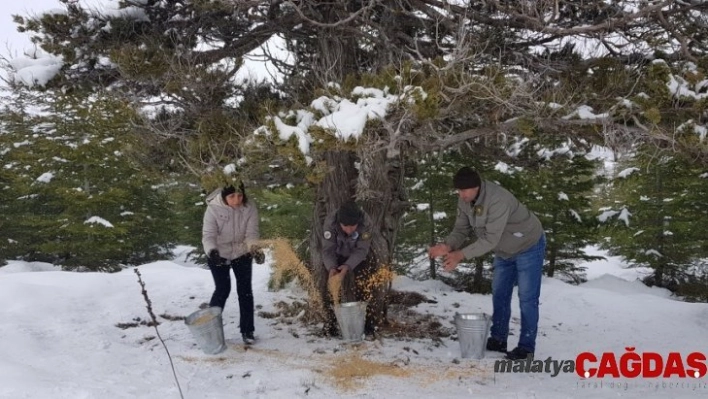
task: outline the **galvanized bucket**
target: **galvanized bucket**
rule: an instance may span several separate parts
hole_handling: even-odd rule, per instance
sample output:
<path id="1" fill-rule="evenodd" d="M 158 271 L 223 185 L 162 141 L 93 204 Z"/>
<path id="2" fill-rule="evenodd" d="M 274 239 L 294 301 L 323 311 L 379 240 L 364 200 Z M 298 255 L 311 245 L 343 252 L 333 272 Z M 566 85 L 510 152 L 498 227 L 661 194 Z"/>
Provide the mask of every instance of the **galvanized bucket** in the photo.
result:
<path id="1" fill-rule="evenodd" d="M 482 359 L 484 357 L 487 337 L 491 323 L 491 317 L 484 313 L 470 313 L 464 314 L 456 313 L 454 319 L 457 330 L 458 340 L 460 344 L 462 358 Z"/>
<path id="2" fill-rule="evenodd" d="M 200 349 L 206 354 L 218 354 L 226 349 L 226 345 L 224 335 L 222 317 L 222 309 L 219 307 L 211 307 L 194 312 L 185 319 L 185 323 L 189 328 Z"/>
<path id="3" fill-rule="evenodd" d="M 366 312 L 367 302 L 348 302 L 337 305 L 334 310 L 340 329 L 343 341 L 354 342 L 359 342 L 363 340 L 364 336 Z"/>

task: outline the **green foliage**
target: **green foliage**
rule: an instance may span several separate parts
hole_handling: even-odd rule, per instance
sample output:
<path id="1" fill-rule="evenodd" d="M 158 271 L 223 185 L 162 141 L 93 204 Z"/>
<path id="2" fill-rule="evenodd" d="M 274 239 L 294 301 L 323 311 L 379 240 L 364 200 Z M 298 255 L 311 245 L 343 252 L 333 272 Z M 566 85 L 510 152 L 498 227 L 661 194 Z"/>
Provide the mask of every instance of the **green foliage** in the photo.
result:
<path id="1" fill-rule="evenodd" d="M 253 197 L 258 205 L 261 221 L 261 238 L 266 239 L 282 238 L 298 242 L 307 238 L 312 218 L 312 193 L 310 187 L 303 185 L 289 186 L 287 187 L 253 190 Z"/>
<path id="2" fill-rule="evenodd" d="M 623 163 L 623 168 L 636 168 L 628 178 L 617 178 L 611 194 L 617 203 L 612 205 L 612 211 L 618 213 L 608 226 L 607 233 L 610 239 L 607 245 L 613 253 L 621 255 L 634 265 L 650 267 L 655 271 L 646 282 L 677 291 L 683 283 L 692 279 L 691 265 L 708 256 L 708 240 L 705 233 L 704 221 L 708 214 L 708 179 L 699 177 L 705 174 L 705 169 L 699 164 L 677 154 L 655 148 L 640 148 L 635 157 Z"/>
<path id="3" fill-rule="evenodd" d="M 676 288 L 676 295 L 688 301 L 693 301 L 708 302 L 708 265 L 704 259 L 695 263 L 685 274 L 682 280 Z"/>
<path id="4" fill-rule="evenodd" d="M 1 230 L 0 251 L 8 258 L 53 262 L 69 269 L 84 267 L 93 270 L 114 270 L 122 264 L 134 264 L 163 258 L 170 251 L 173 235 L 173 203 L 156 185 L 156 180 L 138 170 L 123 154 L 124 148 L 135 140 L 131 133 L 129 122 L 133 116 L 132 110 L 121 103 L 102 98 L 81 98 L 58 95 L 41 116 L 9 111 L 2 115 L 5 128 L 0 138 L 1 153 L 6 167 L 3 171 L 4 192 L 11 192 L 7 202 L 3 201 L 2 214 L 10 215 L 7 224 L 13 227 Z"/>
<path id="5" fill-rule="evenodd" d="M 164 185 L 161 189 L 170 200 L 172 207 L 172 223 L 171 230 L 175 233 L 172 238 L 172 242 L 192 247 L 193 251 L 187 255 L 197 261 L 205 264 L 206 260 L 202 246 L 202 235 L 203 219 L 206 208 L 205 198 L 209 191 L 203 191 L 200 185 L 188 182 L 176 182 L 173 184 Z"/>
<path id="6" fill-rule="evenodd" d="M 474 151 L 466 150 L 458 150 L 439 153 L 427 154 L 416 161 L 415 173 L 405 180 L 411 204 L 410 210 L 403 216 L 396 250 L 397 272 L 429 277 L 434 276 L 426 252 L 429 245 L 443 241 L 451 231 L 456 220 L 458 196 L 452 185 L 452 178 L 456 171 L 464 166 L 469 166 L 479 171 L 483 179 L 495 180 L 493 149 L 479 146 Z M 484 273 L 484 269 L 491 265 L 492 253 L 477 259 L 463 260 L 460 271 L 467 267 L 475 270 L 470 273 L 457 271 L 452 279 L 448 278 L 446 282 L 459 288 L 478 293 L 485 292 L 490 276 Z M 422 267 L 428 268 L 427 273 L 419 273 Z M 471 236 L 469 242 L 474 241 L 475 237 Z M 441 268 L 436 263 L 435 268 Z"/>
<path id="7" fill-rule="evenodd" d="M 598 161 L 589 160 L 585 155 L 587 151 L 580 143 L 574 143 L 552 136 L 537 135 L 532 138 L 517 138 L 498 147 L 494 143 L 489 147 L 478 147 L 475 151 L 451 152 L 429 156 L 419 161 L 416 175 L 407 181 L 412 204 L 423 204 L 423 211 L 412 210 L 403 217 L 397 257 L 401 266 L 421 261 L 423 246 L 443 239 L 453 226 L 456 213 L 457 196 L 451 185 L 451 177 L 461 166 L 470 166 L 477 169 L 485 179 L 497 182 L 510 191 L 539 217 L 546 231 L 547 241 L 546 273 L 550 276 L 559 273 L 575 282 L 582 281 L 582 269 L 577 266 L 578 262 L 594 259 L 583 251 L 584 247 L 594 242 L 597 236 L 597 221 L 592 209 L 593 188 L 602 181 L 596 176 Z"/>
<path id="8" fill-rule="evenodd" d="M 358 86 L 380 88 L 389 90 L 391 94 L 401 95 L 405 93 L 413 99 L 412 104 L 408 104 L 417 118 L 421 120 L 434 119 L 438 114 L 441 101 L 439 95 L 441 82 L 435 73 L 425 68 L 416 68 L 412 62 L 408 61 L 396 67 L 389 66 L 376 73 L 368 73 L 360 75 L 350 75 L 345 79 L 339 94 L 351 93 L 354 88 Z M 420 87 L 423 91 L 411 89 L 415 87 Z"/>
<path id="9" fill-rule="evenodd" d="M 705 163 L 708 140 L 700 140 L 694 126 L 705 126 L 705 79 L 708 60 L 691 42 L 677 53 L 665 26 L 675 26 L 698 43 L 706 30 L 691 17 L 696 5 L 678 4 L 658 22 L 651 12 L 641 21 L 647 32 L 639 37 L 630 32 L 637 22 L 617 5 L 572 1 L 558 9 L 552 26 L 607 26 L 598 35 L 628 37 L 631 45 L 614 46 L 607 41 L 608 56 L 581 56 L 571 43 L 555 49 L 548 42 L 545 25 L 512 30 L 498 21 L 536 11 L 523 2 L 499 7 L 480 2 L 447 10 L 444 17 L 430 24 L 412 16 L 439 13 L 429 2 L 378 2 L 375 12 L 357 13 L 359 2 L 313 2 L 298 15 L 292 8 L 258 3 L 200 0 L 188 2 L 118 2 L 132 11 L 98 15 L 74 1 L 62 1 L 68 12 L 13 19 L 44 50 L 64 58 L 63 71 L 42 90 L 73 94 L 86 89 L 105 89 L 132 102 L 164 100 L 170 110 L 159 110 L 146 125 L 139 141 L 130 135 L 124 122 L 137 119 L 121 102 L 98 106 L 110 112 L 99 115 L 94 108 L 59 95 L 50 112 L 63 117 L 8 113 L 3 116 L 2 158 L 5 166 L 0 171 L 0 253 L 30 259 L 58 259 L 67 266 L 83 255 L 99 247 L 110 263 L 131 261 L 126 254 L 130 245 L 146 254 L 172 239 L 199 245 L 203 195 L 193 184 L 158 184 L 146 171 L 193 173 L 207 191 L 224 183 L 223 165 L 238 164 L 238 179 L 272 182 L 294 181 L 297 189 L 251 190 L 264 215 L 263 236 L 299 239 L 306 235 L 313 195 L 300 183 L 322 184 L 331 167 L 317 155 L 334 149 L 365 152 L 387 149 L 401 154 L 375 166 L 384 171 L 398 161 L 420 161 L 418 174 L 406 181 L 413 204 L 431 204 L 427 212 L 411 210 L 402 220 L 402 231 L 396 236 L 401 265 L 415 262 L 424 244 L 442 238 L 452 224 L 456 197 L 446 183 L 456 168 L 465 164 L 478 168 L 486 178 L 498 181 L 539 214 L 549 237 L 548 274 L 559 272 L 577 276 L 576 259 L 586 259 L 580 249 L 592 240 L 595 228 L 590 206 L 594 164 L 583 158 L 580 137 L 626 141 L 656 137 Z M 410 85 L 424 90 L 409 92 L 413 101 L 391 110 L 386 122 L 370 121 L 362 139 L 342 142 L 326 129 L 311 127 L 313 162 L 304 156 L 295 137 L 281 143 L 277 134 L 251 134 L 266 118 L 286 109 L 282 122 L 296 126 L 295 111 L 317 112 L 305 104 L 322 95 L 358 100 L 351 93 L 356 86 L 375 87 L 399 95 Z M 294 59 L 277 65 L 285 71 L 284 81 L 273 86 L 240 84 L 235 77 L 244 55 L 277 33 Z M 688 240 L 703 242 L 686 224 L 692 204 L 704 205 L 695 193 L 706 193 L 697 170 L 677 166 L 666 169 L 643 183 L 685 181 L 688 192 L 671 191 L 672 200 L 689 208 L 661 208 L 663 217 Z M 428 151 L 426 143 L 477 129 L 486 136 L 465 142 L 475 151 L 410 157 L 412 151 Z M 529 140 L 517 155 L 509 156 L 506 143 L 492 142 L 508 132 L 499 124 L 517 117 L 516 131 Z M 637 191 L 655 192 L 629 180 L 614 193 L 620 197 L 660 205 L 666 193 L 646 201 L 636 200 Z M 567 121 L 564 117 L 585 104 L 607 119 Z M 474 33 L 459 42 L 455 26 L 469 18 L 470 9 L 475 14 Z M 536 156 L 539 148 L 554 148 L 571 142 L 575 156 L 556 152 L 546 159 Z M 540 136 L 537 125 L 542 117 L 557 123 L 555 138 Z M 614 240 L 644 262 L 633 236 Z M 82 223 L 94 215 L 112 222 L 114 228 Z M 160 183 L 190 180 L 182 176 L 166 175 Z M 36 182 L 43 172 L 55 173 L 48 183 Z M 127 153 L 141 161 L 140 168 L 126 159 Z M 683 264 L 691 257 L 676 255 L 674 261 Z M 440 220 L 432 217 L 439 209 L 448 216 Z M 264 129 L 275 133 L 274 119 Z M 323 25 L 303 22 L 307 19 L 320 21 Z M 653 161 L 644 161 L 643 174 Z M 398 126 L 401 134 L 387 135 Z M 356 17 L 339 21 L 341 14 Z"/>
<path id="10" fill-rule="evenodd" d="M 596 174 L 600 161 L 587 159 L 588 145 L 582 142 L 575 142 L 570 139 L 547 135 L 537 135 L 530 140 L 526 139 L 511 146 L 519 152 L 515 161 L 516 168 L 523 167 L 504 180 L 521 201 L 527 205 L 539 218 L 544 228 L 547 240 L 545 269 L 548 276 L 553 277 L 558 272 L 575 282 L 581 282 L 583 269 L 577 266 L 577 262 L 597 259 L 586 254 L 583 249 L 597 239 L 597 219 L 592 207 L 593 189 L 603 181 Z"/>
<path id="11" fill-rule="evenodd" d="M 458 168 L 464 165 L 464 160 L 456 153 L 434 153 L 425 155 L 415 163 L 415 172 L 406 178 L 406 185 L 410 203 L 410 207 L 401 219 L 398 243 L 395 254 L 397 272 L 404 274 L 415 272 L 421 262 L 428 266 L 426 252 L 429 245 L 442 241 L 446 237 L 454 223 L 457 205 L 457 196 L 452 186 L 452 177 Z"/>

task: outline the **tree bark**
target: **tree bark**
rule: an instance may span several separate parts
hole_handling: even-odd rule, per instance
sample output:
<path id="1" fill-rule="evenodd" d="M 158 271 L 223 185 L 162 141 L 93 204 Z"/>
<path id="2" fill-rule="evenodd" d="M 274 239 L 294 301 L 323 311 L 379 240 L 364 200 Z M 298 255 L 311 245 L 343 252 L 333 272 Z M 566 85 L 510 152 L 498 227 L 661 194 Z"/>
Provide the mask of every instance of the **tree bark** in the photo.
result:
<path id="1" fill-rule="evenodd" d="M 360 172 L 357 187 L 357 194 L 363 201 L 365 210 L 372 219 L 373 225 L 371 253 L 372 259 L 378 266 L 377 278 L 369 284 L 370 296 L 370 314 L 376 325 L 386 324 L 387 314 L 387 298 L 391 285 L 393 254 L 400 220 L 407 206 L 406 196 L 403 188 L 404 162 L 404 156 L 399 154 L 396 158 L 390 158 L 385 151 L 375 151 L 371 148 L 364 146 L 360 150 Z"/>
<path id="2" fill-rule="evenodd" d="M 434 192 L 430 191 L 429 198 L 429 211 L 430 235 L 430 239 L 429 243 L 432 248 L 436 243 L 435 227 L 434 208 L 434 198 L 433 193 Z M 435 259 L 431 258 L 430 261 L 430 267 L 429 267 L 431 279 L 437 279 L 436 268 L 436 263 Z"/>
<path id="3" fill-rule="evenodd" d="M 474 278 L 471 293 L 484 293 L 483 286 L 484 257 L 479 257 L 475 259 L 475 267 Z"/>
<path id="4" fill-rule="evenodd" d="M 327 312 L 327 307 L 331 305 L 331 300 L 327 287 L 328 273 L 324 265 L 322 255 L 324 227 L 324 220 L 328 214 L 335 211 L 345 202 L 354 198 L 357 172 L 354 166 L 355 158 L 354 153 L 347 151 L 328 151 L 323 153 L 318 161 L 323 162 L 327 165 L 327 171 L 322 181 L 317 184 L 315 191 L 315 199 L 310 240 L 310 258 L 309 267 L 314 284 L 317 288 L 325 308 L 320 310 L 320 318 L 330 323 L 332 315 Z"/>
<path id="5" fill-rule="evenodd" d="M 665 221 L 664 222 L 665 214 L 663 207 L 664 196 L 663 194 L 662 173 L 657 167 L 656 176 L 656 190 L 659 194 L 659 197 L 656 202 L 659 208 L 656 214 L 656 222 L 658 249 L 659 253 L 663 253 L 663 246 L 665 238 L 663 233 Z M 662 258 L 655 267 L 654 276 L 656 286 L 661 287 L 665 287 L 665 275 L 666 263 Z"/>
<path id="6" fill-rule="evenodd" d="M 547 275 L 549 277 L 554 277 L 556 263 L 557 255 L 557 247 L 554 245 L 550 247 L 549 253 L 549 257 L 548 259 L 549 263 Z"/>
<path id="7" fill-rule="evenodd" d="M 553 213 L 552 223 L 552 227 L 549 233 L 549 239 L 548 241 L 550 245 L 546 245 L 549 253 L 548 262 L 549 260 L 548 266 L 547 277 L 554 277 L 555 270 L 558 250 L 558 245 L 554 239 L 553 241 L 553 237 L 555 233 L 555 228 L 557 221 L 557 210 Z"/>
<path id="8" fill-rule="evenodd" d="M 391 284 L 393 252 L 400 219 L 406 207 L 405 195 L 403 188 L 403 169 L 400 155 L 397 159 L 388 158 L 384 151 L 373 151 L 364 144 L 358 154 L 346 151 L 331 151 L 323 153 L 321 160 L 327 164 L 327 174 L 317 186 L 312 229 L 310 240 L 310 265 L 312 276 L 325 305 L 322 316 L 325 321 L 331 321 L 331 299 L 327 289 L 327 274 L 322 258 L 323 223 L 326 216 L 348 200 L 357 199 L 371 219 L 372 225 L 371 250 L 365 262 L 370 270 L 356 283 L 368 303 L 367 318 L 374 327 L 387 323 L 386 299 Z"/>

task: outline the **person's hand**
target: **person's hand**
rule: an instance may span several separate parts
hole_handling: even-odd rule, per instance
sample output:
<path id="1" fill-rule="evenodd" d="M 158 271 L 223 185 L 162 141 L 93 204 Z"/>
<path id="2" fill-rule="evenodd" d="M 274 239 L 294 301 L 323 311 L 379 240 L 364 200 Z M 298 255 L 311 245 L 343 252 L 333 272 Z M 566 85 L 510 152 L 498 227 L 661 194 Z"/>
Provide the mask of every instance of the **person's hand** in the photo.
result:
<path id="1" fill-rule="evenodd" d="M 451 249 L 449 245 L 443 243 L 439 243 L 429 248 L 428 253 L 430 258 L 435 258 L 446 255 L 451 251 Z"/>
<path id="2" fill-rule="evenodd" d="M 217 249 L 213 249 L 209 252 L 208 256 L 209 260 L 213 265 L 217 265 L 220 263 L 221 259 L 219 252 Z"/>
<path id="3" fill-rule="evenodd" d="M 443 264 L 445 271 L 449 272 L 455 269 L 460 262 L 464 259 L 464 254 L 459 250 L 457 251 L 450 252 L 445 256 Z"/>
<path id="4" fill-rule="evenodd" d="M 329 270 L 329 278 L 336 276 L 339 278 L 343 278 L 349 269 L 349 266 L 345 265 L 340 265 Z"/>

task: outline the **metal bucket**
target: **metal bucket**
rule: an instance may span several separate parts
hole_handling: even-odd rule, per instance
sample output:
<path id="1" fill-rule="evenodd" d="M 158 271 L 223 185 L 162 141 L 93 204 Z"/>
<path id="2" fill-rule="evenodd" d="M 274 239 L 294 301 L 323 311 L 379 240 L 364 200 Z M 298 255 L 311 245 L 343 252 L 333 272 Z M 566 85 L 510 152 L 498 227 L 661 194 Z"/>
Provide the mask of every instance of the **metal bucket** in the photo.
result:
<path id="1" fill-rule="evenodd" d="M 348 302 L 337 305 L 334 310 L 339 325 L 343 340 L 350 342 L 359 342 L 363 340 L 364 336 L 366 312 L 367 302 Z"/>
<path id="2" fill-rule="evenodd" d="M 487 337 L 491 323 L 491 317 L 483 313 L 472 313 L 464 314 L 456 313 L 454 319 L 457 330 L 458 340 L 460 344 L 462 358 L 482 359 L 484 357 Z"/>
<path id="3" fill-rule="evenodd" d="M 194 312 L 185 319 L 185 323 L 189 328 L 200 349 L 206 354 L 217 354 L 225 350 L 227 346 L 225 342 L 224 335 L 222 317 L 222 309 L 219 307 L 210 307 L 205 309 Z"/>

